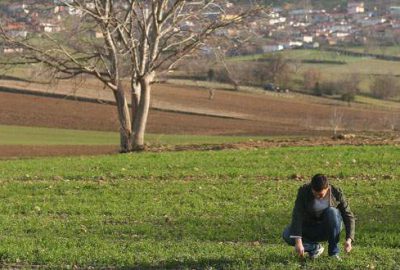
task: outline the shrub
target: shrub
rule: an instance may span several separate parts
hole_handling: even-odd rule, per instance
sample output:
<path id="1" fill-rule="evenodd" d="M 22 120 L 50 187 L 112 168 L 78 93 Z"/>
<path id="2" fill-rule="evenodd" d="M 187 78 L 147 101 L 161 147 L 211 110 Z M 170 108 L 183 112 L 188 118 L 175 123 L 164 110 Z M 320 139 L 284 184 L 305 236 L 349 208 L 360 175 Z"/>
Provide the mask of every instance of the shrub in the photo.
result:
<path id="1" fill-rule="evenodd" d="M 319 89 L 316 90 L 315 88 L 319 88 L 319 85 L 317 85 L 321 80 L 321 73 L 319 70 L 315 69 L 309 69 L 305 71 L 303 75 L 303 81 L 304 87 L 306 90 L 310 90 L 313 89 L 315 94 L 316 94 L 315 91 L 319 92 Z"/>
<path id="2" fill-rule="evenodd" d="M 324 82 L 319 84 L 319 90 L 322 96 L 323 95 L 335 95 L 339 93 L 340 89 L 340 84 L 337 82 L 327 81 L 329 82 Z"/>
<path id="3" fill-rule="evenodd" d="M 351 92 L 346 92 L 348 93 L 343 93 L 341 96 L 341 100 L 348 102 L 350 104 L 351 101 L 352 103 L 355 99 L 355 93 Z"/>
<path id="4" fill-rule="evenodd" d="M 354 101 L 355 96 L 359 91 L 358 85 L 360 81 L 359 77 L 356 75 L 352 75 L 352 76 L 339 81 L 329 81 L 317 84 L 313 91 L 315 95 L 341 95 L 341 99 L 348 102 Z"/>
<path id="5" fill-rule="evenodd" d="M 339 83 L 339 92 L 341 95 L 341 99 L 344 101 L 348 102 L 349 106 L 351 105 L 349 104 L 355 100 L 355 95 L 359 93 L 359 91 L 360 91 L 358 86 L 360 82 L 360 78 L 356 75 L 352 75 L 351 77 L 346 78 L 340 82 Z"/>
<path id="6" fill-rule="evenodd" d="M 376 77 L 375 78 L 371 87 L 371 92 L 374 97 L 382 99 L 388 99 L 396 96 L 397 94 L 398 83 L 394 75 L 380 75 Z"/>

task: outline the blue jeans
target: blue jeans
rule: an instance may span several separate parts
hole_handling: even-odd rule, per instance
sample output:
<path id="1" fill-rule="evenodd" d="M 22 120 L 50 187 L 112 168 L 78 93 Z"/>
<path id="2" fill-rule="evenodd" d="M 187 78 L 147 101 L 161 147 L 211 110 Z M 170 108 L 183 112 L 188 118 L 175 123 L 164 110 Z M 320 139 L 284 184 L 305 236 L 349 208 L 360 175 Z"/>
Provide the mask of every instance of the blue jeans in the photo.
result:
<path id="1" fill-rule="evenodd" d="M 338 209 L 332 207 L 328 207 L 322 214 L 322 218 L 320 222 L 312 224 L 303 224 L 302 231 L 302 240 L 305 251 L 311 253 L 315 250 L 319 242 L 328 241 L 328 252 L 329 256 L 337 255 L 340 251 L 338 245 L 341 229 L 342 231 L 342 218 L 340 213 Z M 294 246 L 295 244 L 295 238 L 290 238 L 291 232 L 291 227 L 287 226 L 282 234 L 283 238 L 289 245 Z"/>

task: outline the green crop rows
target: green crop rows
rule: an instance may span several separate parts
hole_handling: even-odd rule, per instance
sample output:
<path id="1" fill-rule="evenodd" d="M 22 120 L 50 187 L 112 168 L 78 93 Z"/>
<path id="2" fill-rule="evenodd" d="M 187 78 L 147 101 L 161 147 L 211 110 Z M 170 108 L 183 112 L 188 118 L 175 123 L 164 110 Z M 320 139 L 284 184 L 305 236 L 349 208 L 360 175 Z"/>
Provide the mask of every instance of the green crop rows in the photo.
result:
<path id="1" fill-rule="evenodd" d="M 400 219 L 400 152 L 397 146 L 340 146 L 334 147 L 300 147 L 276 148 L 240 151 L 236 150 L 223 151 L 148 153 L 106 156 L 0 161 L 0 261 L 5 266 L 15 264 L 28 269 L 33 265 L 61 268 L 83 267 L 125 269 L 167 268 L 200 269 L 400 269 L 400 237 L 398 223 Z M 297 188 L 318 172 L 327 173 L 334 184 L 343 189 L 357 217 L 356 241 L 351 255 L 343 255 L 343 262 L 331 261 L 326 254 L 316 261 L 301 261 L 294 256 L 293 248 L 286 246 L 281 239 L 281 232 L 289 220 Z"/>

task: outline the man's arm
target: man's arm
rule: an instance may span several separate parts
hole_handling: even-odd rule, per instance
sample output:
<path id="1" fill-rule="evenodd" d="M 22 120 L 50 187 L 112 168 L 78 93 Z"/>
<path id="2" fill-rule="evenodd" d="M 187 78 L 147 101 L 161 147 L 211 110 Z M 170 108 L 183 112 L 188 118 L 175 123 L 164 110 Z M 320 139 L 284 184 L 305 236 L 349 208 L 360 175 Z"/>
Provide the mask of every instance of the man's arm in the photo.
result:
<path id="1" fill-rule="evenodd" d="M 344 247 L 346 253 L 349 253 L 352 249 L 352 242 L 351 238 L 347 238 L 349 239 L 346 239 Z"/>
<path id="2" fill-rule="evenodd" d="M 299 256 L 304 257 L 304 247 L 302 243 L 302 226 L 304 215 L 304 195 L 302 189 L 303 188 L 299 188 L 292 214 L 291 234 L 290 236 L 291 238 L 295 238 L 295 248 L 296 252 Z"/>
<path id="3" fill-rule="evenodd" d="M 291 236 L 290 234 L 291 239 L 292 238 L 301 238 L 302 234 L 302 227 L 304 216 L 305 209 L 304 208 L 304 192 L 302 187 L 300 187 L 297 194 L 294 207 L 292 213 Z"/>
<path id="4" fill-rule="evenodd" d="M 338 189 L 339 193 L 339 203 L 338 208 L 341 213 L 345 226 L 346 234 L 346 243 L 349 242 L 351 248 L 351 244 L 354 240 L 355 234 L 355 218 L 343 193 L 340 189 Z"/>
<path id="5" fill-rule="evenodd" d="M 305 253 L 304 247 L 302 243 L 302 238 L 296 238 L 295 241 L 295 250 L 297 254 L 301 257 L 304 257 L 304 253 Z"/>

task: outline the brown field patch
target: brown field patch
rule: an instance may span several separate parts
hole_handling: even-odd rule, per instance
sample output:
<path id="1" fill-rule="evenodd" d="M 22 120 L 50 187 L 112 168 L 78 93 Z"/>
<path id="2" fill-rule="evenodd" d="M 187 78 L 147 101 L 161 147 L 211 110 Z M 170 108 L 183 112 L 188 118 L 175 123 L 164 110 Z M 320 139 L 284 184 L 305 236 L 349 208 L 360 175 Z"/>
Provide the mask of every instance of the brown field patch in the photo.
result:
<path id="1" fill-rule="evenodd" d="M 387 131 L 394 126 L 398 128 L 400 124 L 400 118 L 393 117 L 400 112 L 378 109 L 355 104 L 350 107 L 343 103 L 311 97 L 309 98 L 295 94 L 276 96 L 259 93 L 234 92 L 230 91 L 216 90 L 214 100 L 208 100 L 208 90 L 200 87 L 193 87 L 168 84 L 155 84 L 153 88 L 152 108 L 149 117 L 147 132 L 151 133 L 168 134 L 227 135 L 260 135 L 264 136 L 285 135 L 309 135 L 316 136 L 332 134 L 334 118 L 333 111 L 339 112 L 341 116 L 339 130 L 348 132 Z M 118 126 L 115 106 L 112 105 L 22 94 L 0 92 L 0 124 L 89 130 L 118 131 Z M 0 150 L 1 156 L 9 156 L 20 153 L 20 156 L 38 155 L 87 154 L 94 154 L 116 152 L 118 151 L 109 147 L 87 147 L 79 151 L 72 146 L 42 147 L 32 147 L 2 146 Z M 47 93 L 61 93 L 56 89 L 50 90 L 46 87 L 43 91 Z M 23 83 L 22 87 L 33 88 L 31 84 Z M 219 117 L 217 115 L 232 116 L 231 118 Z M 87 91 L 85 97 L 95 92 Z M 87 87 L 95 87 L 92 81 Z M 84 93 L 81 89 L 74 94 Z M 104 95 L 104 100 L 111 100 Z M 91 98 L 97 99 L 98 95 Z"/>
<path id="2" fill-rule="evenodd" d="M 64 156 L 87 155 L 114 154 L 119 152 L 117 146 L 69 146 L 34 146 L 6 145 L 0 145 L 0 159 L 21 158 L 39 157 L 58 156 Z"/>

